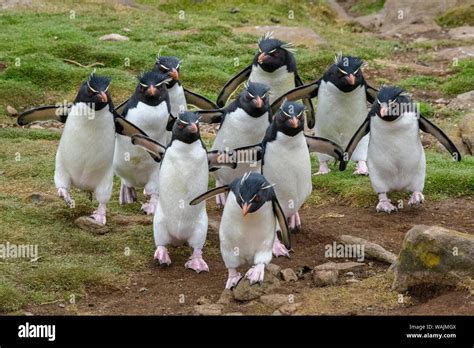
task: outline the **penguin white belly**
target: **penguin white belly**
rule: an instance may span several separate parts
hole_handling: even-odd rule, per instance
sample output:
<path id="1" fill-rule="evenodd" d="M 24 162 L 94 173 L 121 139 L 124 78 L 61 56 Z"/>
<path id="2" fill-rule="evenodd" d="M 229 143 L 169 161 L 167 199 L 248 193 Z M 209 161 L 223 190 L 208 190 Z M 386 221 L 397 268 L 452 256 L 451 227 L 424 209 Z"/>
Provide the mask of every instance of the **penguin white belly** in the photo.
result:
<path id="1" fill-rule="evenodd" d="M 305 138 L 302 132 L 293 137 L 288 136 L 278 131 L 276 140 L 266 143 L 264 162 L 262 173 L 270 183 L 275 184 L 274 191 L 286 217 L 288 218 L 297 212 L 311 193 L 312 189 L 311 170 L 311 163 L 310 156 Z"/>
<path id="2" fill-rule="evenodd" d="M 262 141 L 266 131 L 269 125 L 268 114 L 266 113 L 257 118 L 249 116 L 243 109 L 238 108 L 234 111 L 226 115 L 224 122 L 218 132 L 211 150 L 231 150 L 236 148 L 258 144 Z M 222 168 L 216 171 L 212 172 L 215 178 L 223 184 L 228 184 L 238 177 L 249 171 L 260 172 L 260 162 L 252 161 L 249 162 L 246 158 L 242 158 L 242 163 L 238 164 L 235 169 L 227 168 Z"/>
<path id="3" fill-rule="evenodd" d="M 170 97 L 171 114 L 176 117 L 177 117 L 179 112 L 182 111 L 186 111 L 187 109 L 187 104 L 185 96 L 183 87 L 179 83 L 175 83 L 174 86 L 168 89 L 169 99 Z"/>
<path id="4" fill-rule="evenodd" d="M 70 183 L 81 190 L 94 191 L 99 184 L 103 184 L 103 180 L 111 174 L 115 142 L 115 130 L 113 116 L 107 106 L 98 111 L 91 110 L 85 103 L 77 103 L 72 107 L 63 131 L 56 156 L 56 163 L 55 182 L 57 187 L 69 187 L 65 184 Z"/>
<path id="5" fill-rule="evenodd" d="M 242 265 L 247 264 L 254 265 L 260 263 L 268 264 L 272 258 L 272 248 L 275 235 L 276 221 L 271 202 L 267 202 L 255 212 L 243 216 L 241 207 L 237 203 L 234 193 L 230 191 L 223 213 L 219 229 L 220 247 L 223 259 L 227 268 L 236 268 Z"/>
<path id="6" fill-rule="evenodd" d="M 249 77 L 249 81 L 265 84 L 271 88 L 270 99 L 270 104 L 284 94 L 290 90 L 295 88 L 295 76 L 293 72 L 288 72 L 287 67 L 283 66 L 277 69 L 273 72 L 267 72 L 262 69 L 259 65 L 252 67 L 251 73 Z"/>
<path id="7" fill-rule="evenodd" d="M 126 182 L 129 186 L 138 187 L 143 187 L 148 184 L 151 179 L 155 180 L 159 170 L 159 163 L 155 162 L 145 150 L 132 144 L 130 138 L 126 136 L 117 135 L 113 166 L 116 174 Z M 166 102 L 163 102 L 156 106 L 152 106 L 139 102 L 136 108 L 131 109 L 127 114 L 127 120 L 131 122 L 140 128 L 152 138 L 163 144 L 167 141 L 167 136 L 166 126 L 169 115 Z M 152 187 L 147 187 L 147 192 L 151 192 L 157 190 L 156 184 Z"/>
<path id="8" fill-rule="evenodd" d="M 391 122 L 385 121 L 376 116 L 372 117 L 370 126 L 371 128 L 368 152 L 368 164 L 372 186 L 377 193 L 384 193 L 392 191 L 422 191 L 424 186 L 426 164 L 424 152 L 419 135 L 418 119 L 414 113 L 405 113 L 396 120 Z"/>
<path id="9" fill-rule="evenodd" d="M 192 247 L 202 247 L 206 238 L 208 221 L 207 216 L 205 202 L 193 206 L 189 205 L 190 201 L 208 190 L 208 168 L 207 153 L 199 140 L 190 145 L 175 139 L 167 149 L 162 163 L 159 177 L 158 190 L 159 194 L 157 208 L 154 218 L 155 245 L 180 244 L 187 241 Z"/>
<path id="10" fill-rule="evenodd" d="M 315 135 L 329 139 L 335 142 L 343 148 L 346 148 L 350 140 L 367 116 L 368 111 L 366 101 L 366 94 L 364 86 L 359 86 L 355 90 L 346 93 L 341 91 L 331 82 L 321 81 L 318 93 L 318 101 L 316 113 L 316 118 Z M 356 161 L 361 160 L 366 160 L 367 155 L 368 137 L 364 137 L 360 142 L 353 154 L 352 159 Z M 318 153 L 318 159 L 327 161 L 333 157 L 327 155 Z"/>

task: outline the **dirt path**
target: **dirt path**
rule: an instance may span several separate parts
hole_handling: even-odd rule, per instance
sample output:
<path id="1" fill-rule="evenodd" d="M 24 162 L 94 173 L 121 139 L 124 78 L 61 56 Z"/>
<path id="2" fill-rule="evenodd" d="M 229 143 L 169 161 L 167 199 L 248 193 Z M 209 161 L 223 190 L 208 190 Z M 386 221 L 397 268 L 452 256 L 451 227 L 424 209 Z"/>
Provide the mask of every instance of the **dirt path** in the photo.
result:
<path id="1" fill-rule="evenodd" d="M 291 267 L 295 270 L 304 266 L 311 267 L 329 261 L 324 256 L 324 245 L 334 243 L 339 235 L 348 234 L 372 240 L 397 254 L 406 232 L 415 224 L 439 225 L 474 234 L 474 199 L 464 198 L 435 202 L 427 202 L 424 207 L 417 209 L 404 209 L 398 214 L 387 215 L 376 213 L 373 208 L 355 208 L 342 205 L 329 205 L 317 207 L 306 207 L 302 212 L 303 230 L 294 236 L 294 251 L 291 258 L 275 258 L 273 262 L 285 268 Z M 31 306 L 25 310 L 37 314 L 96 314 L 100 315 L 113 314 L 119 315 L 128 314 L 192 314 L 194 306 L 199 298 L 204 296 L 213 302 L 217 301 L 224 287 L 227 274 L 219 253 L 217 230 L 211 228 L 204 254 L 211 269 L 211 273 L 197 274 L 183 267 L 189 252 L 188 248 L 171 249 L 170 253 L 173 263 L 170 268 L 162 268 L 151 261 L 143 272 L 131 275 L 129 286 L 113 292 L 90 289 L 86 298 L 81 300 L 76 306 L 68 305 L 62 309 L 55 304 L 40 306 Z M 474 314 L 473 305 L 465 292 L 449 292 L 425 302 L 391 311 L 377 311 L 367 312 L 363 310 L 356 311 L 356 314 L 422 314 L 426 313 L 447 314 Z M 248 304 L 232 303 L 225 308 L 224 313 L 237 311 L 246 314 L 271 314 L 268 309 L 260 308 L 253 303 Z M 310 289 L 310 281 L 301 280 L 294 283 L 285 283 L 279 292 L 303 294 Z M 374 261 L 366 275 L 370 276 L 384 273 L 388 266 Z M 354 308 L 338 308 L 339 313 L 354 314 Z M 215 220 L 219 219 L 220 213 L 212 209 L 209 216 Z M 357 297 L 357 289 L 353 287 L 353 294 Z M 334 214 L 340 217 L 327 217 Z"/>

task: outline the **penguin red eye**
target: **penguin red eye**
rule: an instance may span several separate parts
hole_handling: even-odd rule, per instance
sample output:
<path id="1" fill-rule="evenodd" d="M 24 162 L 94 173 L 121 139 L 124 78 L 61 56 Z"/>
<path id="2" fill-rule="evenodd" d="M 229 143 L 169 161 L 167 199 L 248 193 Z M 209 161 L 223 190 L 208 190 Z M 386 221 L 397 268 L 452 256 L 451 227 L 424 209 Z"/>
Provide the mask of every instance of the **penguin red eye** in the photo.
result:
<path id="1" fill-rule="evenodd" d="M 182 129 L 186 127 L 186 125 L 181 122 L 178 122 L 179 129 L 180 128 Z"/>
<path id="2" fill-rule="evenodd" d="M 262 198 L 258 195 L 256 195 L 254 199 L 255 202 L 259 202 L 261 199 Z"/>
<path id="3" fill-rule="evenodd" d="M 88 89 L 88 95 L 91 97 L 96 93 L 90 89 Z"/>

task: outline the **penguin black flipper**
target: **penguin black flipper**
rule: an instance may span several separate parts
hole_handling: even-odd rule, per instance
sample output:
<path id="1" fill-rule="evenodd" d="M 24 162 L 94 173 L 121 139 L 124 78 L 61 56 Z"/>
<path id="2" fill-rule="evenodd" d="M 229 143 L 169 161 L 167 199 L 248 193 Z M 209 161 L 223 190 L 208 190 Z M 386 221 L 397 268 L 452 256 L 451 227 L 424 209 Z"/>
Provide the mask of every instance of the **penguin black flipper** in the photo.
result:
<path id="1" fill-rule="evenodd" d="M 374 103 L 376 97 L 379 90 L 369 85 L 365 82 L 365 84 L 366 98 L 369 103 L 372 104 Z M 371 90 L 372 92 L 372 93 L 370 92 Z"/>
<path id="2" fill-rule="evenodd" d="M 224 107 L 227 101 L 237 88 L 246 80 L 247 80 L 251 73 L 252 65 L 249 65 L 230 80 L 225 84 L 219 95 L 217 99 L 217 103 L 218 107 Z"/>
<path id="3" fill-rule="evenodd" d="M 296 101 L 302 99 L 309 99 L 313 98 L 317 96 L 320 83 L 320 80 L 315 81 L 315 82 L 295 88 L 295 89 L 291 90 L 282 96 L 272 103 L 271 108 L 273 114 L 278 110 L 285 99 L 289 101 Z M 309 127 L 309 121 L 308 124 Z"/>
<path id="4" fill-rule="evenodd" d="M 131 137 L 134 135 L 139 134 L 146 136 L 147 136 L 147 134 L 139 128 L 132 123 L 128 121 L 117 113 L 115 110 L 113 110 L 114 118 L 115 129 L 118 134 Z"/>
<path id="5" fill-rule="evenodd" d="M 343 159 L 340 163 L 339 167 L 340 171 L 344 171 L 356 147 L 362 138 L 370 132 L 370 114 L 355 133 L 349 142 L 347 147 L 343 155 Z"/>
<path id="6" fill-rule="evenodd" d="M 303 99 L 303 104 L 305 105 L 306 111 L 306 120 L 308 128 L 312 129 L 315 125 L 315 113 L 313 104 L 311 100 L 312 99 L 306 98 L 308 99 Z M 296 87 L 303 86 L 304 84 L 301 78 L 297 72 L 295 72 L 295 85 Z"/>
<path id="7" fill-rule="evenodd" d="M 281 207 L 276 197 L 272 200 L 273 211 L 279 224 L 281 231 L 281 239 L 283 243 L 286 247 L 287 249 L 291 249 L 291 238 L 287 222 L 287 220 Z"/>
<path id="8" fill-rule="evenodd" d="M 166 126 L 166 130 L 168 131 L 172 131 L 173 126 L 176 120 L 176 117 L 174 116 L 170 113 L 168 121 Z"/>
<path id="9" fill-rule="evenodd" d="M 418 120 L 419 124 L 419 128 L 424 132 L 432 135 L 437 138 L 440 143 L 445 147 L 456 161 L 461 161 L 461 155 L 457 148 L 454 144 L 449 138 L 441 129 L 421 115 L 420 115 Z"/>
<path id="10" fill-rule="evenodd" d="M 237 166 L 237 162 L 233 161 L 229 153 L 225 151 L 215 150 L 211 151 L 208 151 L 207 154 L 208 159 L 209 171 L 214 171 L 219 169 L 220 168 L 225 167 L 229 167 L 234 170 Z"/>
<path id="11" fill-rule="evenodd" d="M 46 106 L 42 106 L 30 109 L 21 113 L 17 120 L 18 125 L 22 126 L 38 121 L 44 121 L 53 120 L 65 123 L 69 112 L 69 108 L 63 108 L 62 106 L 48 105 Z"/>
<path id="12" fill-rule="evenodd" d="M 139 146 L 146 150 L 150 155 L 156 162 L 160 162 L 163 158 L 164 153 L 166 149 L 165 146 L 150 138 L 145 135 L 140 134 L 136 134 L 131 137 L 131 141 L 133 145 Z"/>
<path id="13" fill-rule="evenodd" d="M 119 114 L 123 114 L 124 109 L 126 105 L 129 101 L 129 99 L 128 99 L 123 102 L 117 107 L 115 109 Z"/>
<path id="14" fill-rule="evenodd" d="M 189 89 L 183 88 L 185 97 L 187 104 L 195 106 L 197 108 L 205 110 L 212 109 L 216 109 L 218 108 L 216 104 L 207 98 L 205 97 L 188 90 Z"/>
<path id="15" fill-rule="evenodd" d="M 332 141 L 328 139 L 320 137 L 316 137 L 307 135 L 305 135 L 306 141 L 308 145 L 309 152 L 317 152 L 326 154 L 331 156 L 339 160 L 339 161 L 343 161 L 343 155 L 344 151 L 339 145 Z"/>
<path id="16" fill-rule="evenodd" d="M 200 115 L 199 120 L 205 123 L 210 123 L 208 124 L 217 123 L 222 123 L 224 118 L 225 112 L 225 110 L 221 109 L 212 109 L 208 110 L 197 110 L 196 113 Z"/>
<path id="17" fill-rule="evenodd" d="M 190 203 L 190 205 L 194 205 L 198 204 L 203 201 L 221 193 L 226 193 L 230 191 L 230 187 L 228 185 L 224 185 L 213 189 L 208 191 L 201 195 L 193 199 Z"/>

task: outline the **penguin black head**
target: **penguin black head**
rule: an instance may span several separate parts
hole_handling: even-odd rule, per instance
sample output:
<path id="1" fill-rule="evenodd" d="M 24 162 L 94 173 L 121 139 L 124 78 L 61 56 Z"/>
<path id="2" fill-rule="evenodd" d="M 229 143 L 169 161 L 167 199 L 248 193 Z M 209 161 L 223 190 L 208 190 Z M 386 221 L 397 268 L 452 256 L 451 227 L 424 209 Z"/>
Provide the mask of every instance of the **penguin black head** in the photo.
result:
<path id="1" fill-rule="evenodd" d="M 360 59 L 356 57 L 348 56 L 343 56 L 342 54 L 338 54 L 335 58 L 335 62 L 330 68 L 326 74 L 324 80 L 332 82 L 338 89 L 344 92 L 348 92 L 352 91 L 356 88 L 364 83 L 363 75 L 361 69 L 363 68 L 364 62 Z"/>
<path id="2" fill-rule="evenodd" d="M 86 103 L 94 107 L 96 111 L 100 110 L 111 103 L 111 99 L 110 94 L 108 90 L 111 82 L 111 78 L 103 76 L 96 75 L 94 70 L 87 80 L 81 86 L 75 100 L 75 103 L 80 103 L 78 102 Z"/>
<path id="3" fill-rule="evenodd" d="M 231 188 L 236 198 L 237 202 L 242 209 L 243 216 L 255 212 L 267 202 L 275 199 L 275 193 L 273 189 L 273 185 L 270 184 L 263 175 L 255 172 L 248 172 L 241 177 L 234 180 L 230 185 Z"/>
<path id="4" fill-rule="evenodd" d="M 168 93 L 166 87 L 167 82 L 172 81 L 168 74 L 161 73 L 154 71 L 149 71 L 138 76 L 139 83 L 136 88 L 136 93 L 141 101 L 148 105 L 158 105 L 164 101 L 168 98 Z"/>
<path id="5" fill-rule="evenodd" d="M 179 140 L 185 143 L 190 144 L 200 139 L 199 122 L 199 115 L 194 112 L 185 111 L 178 114 L 178 116 L 175 121 L 172 130 L 172 140 Z"/>
<path id="6" fill-rule="evenodd" d="M 279 110 L 275 114 L 274 121 L 277 127 L 277 131 L 280 131 L 286 135 L 290 136 L 294 136 L 300 132 L 304 130 L 304 120 L 305 106 L 300 103 L 287 101 L 285 100 Z"/>
<path id="7" fill-rule="evenodd" d="M 292 50 L 292 45 L 275 38 L 273 38 L 271 33 L 268 33 L 263 36 L 259 42 L 259 51 L 255 57 L 253 64 L 258 65 L 266 72 L 272 72 L 283 66 L 287 66 L 288 71 L 291 72 L 295 71 L 296 67 L 295 59 Z"/>
<path id="8" fill-rule="evenodd" d="M 239 106 L 243 108 L 250 116 L 255 117 L 259 117 L 269 110 L 269 97 L 270 87 L 264 84 L 249 81 L 244 91 L 241 92 L 238 102 Z"/>
<path id="9" fill-rule="evenodd" d="M 407 112 L 411 112 L 416 111 L 415 107 L 407 93 L 401 88 L 392 86 L 383 86 L 380 90 L 377 96 L 376 102 L 372 106 L 371 114 L 376 115 L 385 121 L 393 121 L 399 118 L 403 114 Z"/>
<path id="10" fill-rule="evenodd" d="M 160 56 L 158 55 L 156 59 L 154 70 L 162 73 L 166 73 L 172 80 L 168 85 L 169 88 L 173 86 L 175 83 L 179 82 L 179 74 L 181 61 L 177 57 L 171 56 Z"/>

